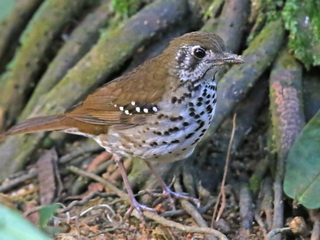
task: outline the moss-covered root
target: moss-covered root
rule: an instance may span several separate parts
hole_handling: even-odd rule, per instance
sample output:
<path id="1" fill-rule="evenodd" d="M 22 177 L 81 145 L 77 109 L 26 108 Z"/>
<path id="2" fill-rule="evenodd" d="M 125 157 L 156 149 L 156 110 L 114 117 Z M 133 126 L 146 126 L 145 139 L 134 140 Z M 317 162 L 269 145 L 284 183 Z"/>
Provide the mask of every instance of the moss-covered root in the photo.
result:
<path id="1" fill-rule="evenodd" d="M 284 171 L 284 160 L 290 148 L 304 125 L 304 116 L 302 108 L 302 91 L 301 86 L 302 72 L 302 68 L 298 62 L 285 49 L 279 55 L 273 67 L 270 78 L 270 100 L 273 130 L 274 145 L 276 149 L 278 157 L 276 167 L 276 174 L 274 182 L 274 211 L 272 228 L 281 228 L 284 222 L 283 211 L 283 190 L 282 186 Z M 272 240 L 280 240 L 282 236 L 276 235 Z"/>
<path id="2" fill-rule="evenodd" d="M 13 51 L 13 47 L 15 47 L 18 42 L 18 37 L 27 23 L 30 18 L 36 9 L 40 4 L 43 0 L 20 0 L 15 2 L 15 4 L 11 12 L 5 18 L 1 20 L 0 25 L 0 73 L 4 68 L 4 66 L 9 59 Z"/>
<path id="3" fill-rule="evenodd" d="M 73 67 L 63 79 L 47 94 L 43 96 L 42 100 L 35 108 L 34 115 L 40 114 L 45 115 L 60 113 L 76 103 L 80 98 L 102 82 L 119 68 L 124 61 L 128 59 L 134 51 L 147 41 L 151 39 L 154 35 L 167 29 L 178 21 L 182 20 L 186 15 L 188 11 L 188 6 L 186 0 L 159 0 L 149 5 L 127 21 L 122 27 L 112 33 L 101 37 L 99 41 L 81 61 Z M 43 134 L 33 134 L 31 135 L 19 135 L 8 138 L 6 142 L 0 146 L 0 154 L 1 158 L 0 165 L 0 180 L 23 167 L 28 159 L 44 136 Z"/>
<path id="4" fill-rule="evenodd" d="M 273 67 L 270 78 L 270 100 L 273 130 L 273 140 L 277 149 L 275 149 L 278 153 L 284 157 L 286 156 L 289 150 L 305 123 L 304 118 L 304 114 L 302 108 L 302 89 L 301 85 L 302 77 L 302 67 L 287 50 L 283 50 L 278 57 Z"/>
<path id="5" fill-rule="evenodd" d="M 56 57 L 53 59 L 48 68 L 38 83 L 31 97 L 19 118 L 20 121 L 26 119 L 40 99 L 42 95 L 48 92 L 61 80 L 68 70 L 74 66 L 89 50 L 93 44 L 95 44 L 99 37 L 100 30 L 108 25 L 109 20 L 112 15 L 112 11 L 110 11 L 110 4 L 109 1 L 103 3 L 91 13 L 74 29 L 65 45 L 60 49 Z"/>
<path id="6" fill-rule="evenodd" d="M 85 0 L 72 1 L 58 0 L 47 0 L 42 4 L 33 17 L 20 39 L 21 46 L 15 55 L 6 72 L 1 79 L 2 85 L 0 99 L 0 106 L 6 113 L 6 120 L 9 124 L 14 121 L 21 110 L 25 102 L 28 91 L 35 82 L 35 78 L 40 69 L 45 58 L 45 54 L 53 39 L 56 35 L 75 14 L 81 10 L 81 7 Z"/>
<path id="7" fill-rule="evenodd" d="M 276 21 L 273 21 L 267 24 L 261 32 L 253 41 L 248 48 L 243 52 L 244 63 L 240 65 L 232 67 L 224 76 L 218 84 L 218 99 L 216 112 L 213 123 L 206 137 L 207 140 L 221 123 L 230 113 L 234 108 L 238 102 L 242 100 L 258 79 L 270 64 L 278 52 L 283 40 L 284 32 L 283 26 L 281 20 Z M 202 144 L 206 142 L 204 140 Z"/>
<path id="8" fill-rule="evenodd" d="M 227 48 L 229 50 L 232 52 L 238 52 L 241 42 L 243 33 L 245 29 L 244 26 L 246 25 L 247 19 L 249 15 L 250 5 L 250 0 L 229 0 L 231 1 L 226 1 L 221 14 L 220 19 L 216 33 L 224 40 Z"/>

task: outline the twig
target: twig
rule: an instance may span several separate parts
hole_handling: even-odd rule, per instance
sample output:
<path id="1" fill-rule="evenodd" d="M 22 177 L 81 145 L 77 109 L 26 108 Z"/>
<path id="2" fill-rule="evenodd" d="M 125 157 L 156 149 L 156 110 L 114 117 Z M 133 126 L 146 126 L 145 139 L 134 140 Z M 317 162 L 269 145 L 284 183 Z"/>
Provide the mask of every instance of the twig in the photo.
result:
<path id="1" fill-rule="evenodd" d="M 203 218 L 197 209 L 187 200 L 183 199 L 179 199 L 180 202 L 183 209 L 192 217 L 199 227 L 208 227 L 207 223 Z M 178 192 L 182 192 L 182 188 L 179 182 L 180 181 L 175 181 L 174 186 L 175 190 Z M 208 240 L 212 240 L 216 239 L 213 235 L 209 236 L 211 235 L 207 236 Z"/>
<path id="2" fill-rule="evenodd" d="M 181 209 L 177 210 L 167 211 L 165 212 L 160 214 L 160 216 L 165 217 L 177 217 L 182 215 L 185 214 L 185 211 Z M 207 212 L 213 205 L 216 201 L 216 199 L 211 199 L 206 205 L 199 209 L 199 213 L 202 214 Z"/>
<path id="3" fill-rule="evenodd" d="M 265 240 L 267 240 L 267 233 L 266 226 L 263 221 L 259 213 L 259 211 L 255 211 L 254 217 L 256 222 L 257 222 L 260 228 L 260 229 L 262 232 Z"/>
<path id="4" fill-rule="evenodd" d="M 64 164 L 74 159 L 79 156 L 84 155 L 82 154 L 88 153 L 100 151 L 103 149 L 98 145 L 96 144 L 93 145 L 93 144 L 86 145 L 88 144 L 83 144 L 73 151 L 63 156 L 58 160 L 59 164 Z"/>
<path id="5" fill-rule="evenodd" d="M 191 216 L 200 227 L 208 227 L 207 223 L 206 222 L 202 217 L 197 209 L 187 200 L 183 199 L 179 199 L 180 202 L 182 207 L 187 213 L 191 215 Z M 174 189 L 178 192 L 182 192 L 182 188 L 179 182 L 180 181 L 175 181 L 174 185 Z"/>
<path id="6" fill-rule="evenodd" d="M 125 200 L 129 200 L 129 196 L 123 191 L 118 188 L 111 182 L 95 174 L 87 172 L 78 168 L 73 166 L 69 166 L 68 169 L 72 172 L 80 175 L 86 177 L 90 178 L 96 181 L 101 183 L 110 189 L 120 197 Z"/>
<path id="7" fill-rule="evenodd" d="M 68 206 L 62 209 L 61 210 L 62 213 L 65 213 L 69 211 L 76 206 L 82 206 L 89 202 L 92 199 L 97 196 L 104 198 L 109 197 L 115 196 L 115 194 L 111 193 L 91 192 L 88 196 L 81 200 L 75 200 L 71 202 Z"/>
<path id="8" fill-rule="evenodd" d="M 320 221 L 315 221 L 313 225 L 313 228 L 310 240 L 319 240 L 320 238 Z"/>
<path id="9" fill-rule="evenodd" d="M 311 236 L 310 240 L 320 240 L 320 214 L 319 210 L 309 210 L 309 214 L 311 219 L 313 223 L 313 227 Z"/>
<path id="10" fill-rule="evenodd" d="M 244 237 L 248 238 L 252 229 L 253 215 L 253 208 L 252 195 L 249 189 L 247 184 L 245 183 L 246 184 L 241 184 L 241 187 L 239 197 L 240 198 L 239 202 L 240 210 L 241 226 L 240 233 L 245 236 Z"/>
<path id="11" fill-rule="evenodd" d="M 11 180 L 9 183 L 1 185 L 0 188 L 0 192 L 6 192 L 26 181 L 30 179 L 35 178 L 37 175 L 37 169 L 35 168 L 31 168 L 27 173 L 20 176 L 15 179 Z"/>
<path id="12" fill-rule="evenodd" d="M 188 226 L 169 220 L 166 219 L 156 214 L 149 211 L 144 211 L 144 216 L 155 221 L 160 224 L 168 227 L 172 227 L 180 230 L 184 232 L 195 233 L 199 233 L 213 235 L 219 239 L 222 240 L 228 240 L 228 238 L 222 233 L 218 231 L 211 228 L 203 227 L 198 227 Z"/>
<path id="13" fill-rule="evenodd" d="M 291 228 L 290 227 L 287 227 L 283 228 L 276 228 L 271 231 L 267 234 L 267 239 L 270 240 L 275 236 L 279 234 L 284 232 L 291 231 Z"/>
<path id="14" fill-rule="evenodd" d="M 227 152 L 226 160 L 223 177 L 221 185 L 221 187 L 213 213 L 211 224 L 211 227 L 213 227 L 214 221 L 218 221 L 220 218 L 223 212 L 225 205 L 225 185 L 228 169 L 230 158 L 235 131 L 236 125 L 236 114 L 234 114 L 233 119 L 233 125 L 230 139 Z M 218 214 L 217 213 L 218 206 L 220 202 L 220 198 L 221 200 L 221 205 Z"/>

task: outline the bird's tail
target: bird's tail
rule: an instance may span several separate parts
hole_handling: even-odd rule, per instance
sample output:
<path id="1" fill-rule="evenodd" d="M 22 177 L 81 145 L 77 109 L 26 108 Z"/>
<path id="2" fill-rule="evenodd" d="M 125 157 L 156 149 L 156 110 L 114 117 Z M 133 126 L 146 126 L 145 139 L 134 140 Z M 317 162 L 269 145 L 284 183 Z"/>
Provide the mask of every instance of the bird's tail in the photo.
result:
<path id="1" fill-rule="evenodd" d="M 29 119 L 24 122 L 18 124 L 9 129 L 5 134 L 6 135 L 12 135 L 24 133 L 28 133 L 44 131 L 61 130 L 65 129 L 68 127 L 63 124 L 63 119 L 66 117 L 62 114 L 58 115 L 39 117 Z"/>

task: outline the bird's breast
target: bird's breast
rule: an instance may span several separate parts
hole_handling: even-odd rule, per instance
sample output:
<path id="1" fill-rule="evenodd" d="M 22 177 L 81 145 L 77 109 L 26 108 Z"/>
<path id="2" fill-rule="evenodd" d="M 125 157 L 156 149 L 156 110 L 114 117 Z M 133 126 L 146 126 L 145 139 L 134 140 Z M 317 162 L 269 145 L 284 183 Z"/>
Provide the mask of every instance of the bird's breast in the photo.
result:
<path id="1" fill-rule="evenodd" d="M 139 157 L 148 160 L 153 160 L 157 161 L 168 162 L 182 159 L 189 156 L 193 151 L 196 145 L 204 135 L 212 121 L 214 115 L 216 99 L 216 83 L 211 81 L 197 86 L 193 89 L 188 88 L 180 89 L 174 93 L 164 97 L 162 101 L 157 104 L 159 111 L 155 114 L 150 115 L 147 119 L 146 124 L 132 128 L 119 131 L 111 129 L 107 135 L 99 136 L 97 142 L 109 151 L 113 152 L 126 157 Z"/>

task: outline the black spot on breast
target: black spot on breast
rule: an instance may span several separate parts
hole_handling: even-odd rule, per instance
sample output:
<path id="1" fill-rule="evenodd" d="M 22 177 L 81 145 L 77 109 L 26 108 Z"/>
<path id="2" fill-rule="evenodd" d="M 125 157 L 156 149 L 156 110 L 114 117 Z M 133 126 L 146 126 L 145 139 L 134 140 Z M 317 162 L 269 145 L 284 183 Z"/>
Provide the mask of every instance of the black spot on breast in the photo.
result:
<path id="1" fill-rule="evenodd" d="M 169 131 L 165 131 L 163 134 L 167 136 L 170 135 Z"/>
<path id="2" fill-rule="evenodd" d="M 176 140 L 171 141 L 171 144 L 179 143 L 180 142 L 177 138 Z"/>
<path id="3" fill-rule="evenodd" d="M 186 135 L 185 139 L 191 138 L 194 134 L 194 132 L 191 133 L 187 134 L 189 135 Z"/>
<path id="4" fill-rule="evenodd" d="M 179 131 L 179 128 L 177 127 L 173 127 L 175 128 L 170 128 L 167 130 L 171 133 Z"/>
<path id="5" fill-rule="evenodd" d="M 213 101 L 213 103 L 214 105 L 217 101 L 216 97 Z"/>
<path id="6" fill-rule="evenodd" d="M 188 122 L 184 122 L 183 125 L 184 126 L 188 126 L 190 124 Z"/>
<path id="7" fill-rule="evenodd" d="M 164 114 L 159 114 L 158 117 L 158 119 L 162 119 L 164 116 Z"/>
<path id="8" fill-rule="evenodd" d="M 172 121 L 173 122 L 178 120 L 178 118 L 174 117 L 170 117 L 170 121 Z"/>
<path id="9" fill-rule="evenodd" d="M 195 131 L 198 131 L 199 130 L 204 126 L 205 122 L 203 121 L 201 121 L 198 127 L 197 127 Z"/>
<path id="10" fill-rule="evenodd" d="M 199 108 L 202 104 L 202 102 L 197 102 L 196 106 L 197 105 Z"/>
<path id="11" fill-rule="evenodd" d="M 188 105 L 191 107 L 193 107 L 195 105 L 191 102 L 190 101 Z"/>
<path id="12" fill-rule="evenodd" d="M 177 97 L 174 96 L 174 98 L 173 96 L 171 100 L 172 104 L 175 104 L 177 101 L 178 100 Z"/>
<path id="13" fill-rule="evenodd" d="M 207 105 L 209 105 L 211 101 L 212 100 L 208 100 L 204 103 Z"/>
<path id="14" fill-rule="evenodd" d="M 194 116 L 195 119 L 199 119 L 200 117 L 200 115 L 198 114 Z"/>
<path id="15" fill-rule="evenodd" d="M 194 87 L 193 90 L 194 91 L 198 91 L 200 87 L 200 85 L 198 85 Z"/>
<path id="16" fill-rule="evenodd" d="M 211 105 L 208 105 L 206 108 L 206 110 L 209 114 L 212 113 L 213 109 Z"/>
<path id="17" fill-rule="evenodd" d="M 192 107 L 190 108 L 189 109 L 190 112 L 195 112 L 195 108 Z"/>
<path id="18" fill-rule="evenodd" d="M 195 112 L 190 112 L 189 115 L 190 116 L 192 117 L 195 116 Z"/>
<path id="19" fill-rule="evenodd" d="M 155 147 L 153 146 L 158 146 L 158 143 L 157 142 L 154 142 L 150 143 L 150 146 Z"/>
<path id="20" fill-rule="evenodd" d="M 200 137 L 196 139 L 191 145 L 193 145 L 197 143 L 199 141 Z"/>
<path id="21" fill-rule="evenodd" d="M 192 94 L 191 96 L 191 92 L 187 92 L 189 93 L 184 93 L 183 95 L 188 98 L 191 98 Z"/>
<path id="22" fill-rule="evenodd" d="M 200 102 L 204 100 L 203 99 L 202 97 L 198 97 L 198 99 L 196 99 Z"/>

